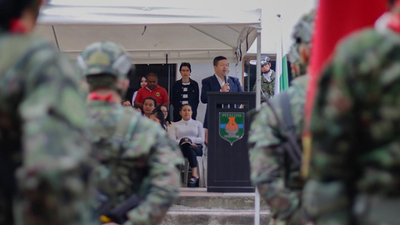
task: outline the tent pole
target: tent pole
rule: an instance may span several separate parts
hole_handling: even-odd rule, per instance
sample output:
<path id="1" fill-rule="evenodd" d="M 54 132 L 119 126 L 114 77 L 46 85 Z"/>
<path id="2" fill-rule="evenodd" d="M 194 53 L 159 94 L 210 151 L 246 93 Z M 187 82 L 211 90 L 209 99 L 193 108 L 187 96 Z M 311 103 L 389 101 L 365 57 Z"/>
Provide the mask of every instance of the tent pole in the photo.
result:
<path id="1" fill-rule="evenodd" d="M 256 108 L 259 109 L 260 109 L 261 104 L 261 75 L 260 77 L 261 71 L 261 29 L 258 29 L 257 40 L 257 55 L 256 74 Z"/>
<path id="2" fill-rule="evenodd" d="M 256 75 L 256 109 L 259 110 L 261 106 L 261 78 L 260 73 L 261 75 L 261 28 L 257 30 L 257 54 Z M 254 189 L 256 190 L 255 195 L 255 210 L 254 225 L 259 225 L 260 223 L 260 194 L 257 187 Z"/>
<path id="3" fill-rule="evenodd" d="M 171 92 L 170 88 L 171 82 L 171 73 L 170 69 L 171 70 L 168 60 L 168 54 L 167 52 L 165 56 L 166 58 L 166 64 L 168 71 L 168 79 L 167 77 L 168 83 L 168 87 L 169 99 L 171 99 Z M 170 106 L 167 106 L 167 110 L 169 110 Z M 170 116 L 170 113 L 167 115 Z"/>

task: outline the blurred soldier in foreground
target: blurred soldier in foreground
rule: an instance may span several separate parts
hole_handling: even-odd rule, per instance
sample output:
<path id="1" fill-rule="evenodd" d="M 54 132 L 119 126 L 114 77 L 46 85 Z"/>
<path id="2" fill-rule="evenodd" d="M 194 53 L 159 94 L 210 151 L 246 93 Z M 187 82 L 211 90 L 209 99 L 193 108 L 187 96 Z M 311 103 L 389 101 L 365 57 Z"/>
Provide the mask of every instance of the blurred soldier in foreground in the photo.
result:
<path id="1" fill-rule="evenodd" d="M 295 27 L 293 35 L 295 41 L 290 53 L 290 59 L 292 62 L 292 68 L 295 79 L 292 86 L 269 100 L 255 117 L 252 123 L 249 138 L 251 170 L 252 168 L 251 178 L 253 182 L 259 190 L 262 197 L 271 208 L 272 217 L 271 224 L 301 224 L 305 223 L 299 212 L 301 192 L 304 183 L 300 177 L 301 151 L 301 147 L 300 140 L 303 128 L 303 115 L 306 89 L 309 77 L 305 75 L 310 53 L 310 45 L 313 28 L 314 12 L 313 12 L 302 17 Z"/>
<path id="2" fill-rule="evenodd" d="M 72 66 L 66 58 L 62 57 L 58 50 L 45 41 L 30 34 L 34 28 L 41 4 L 41 0 L 0 0 L 0 7 L 0 126 L 0 224 L 54 224 L 83 225 L 90 224 L 90 211 L 87 205 L 90 187 L 88 180 L 90 170 L 88 161 L 89 143 L 84 131 L 84 127 L 87 115 L 83 96 L 78 91 L 78 78 L 75 74 Z"/>
<path id="3" fill-rule="evenodd" d="M 323 72 L 318 86 L 319 92 L 316 96 L 311 125 L 313 151 L 310 168 L 310 179 L 307 183 L 304 190 L 304 207 L 309 216 L 319 225 L 374 225 L 381 224 L 389 225 L 400 224 L 400 217 L 398 213 L 400 206 L 400 110 L 400 12 L 400 1 L 396 1 L 391 13 L 384 14 L 375 24 L 375 29 L 365 29 L 355 33 L 348 37 L 339 44 L 331 60 Z"/>
<path id="4" fill-rule="evenodd" d="M 78 64 L 88 82 L 90 91 L 88 98 L 90 130 L 92 142 L 94 146 L 93 156 L 101 164 L 95 173 L 95 179 L 98 191 L 97 198 L 99 202 L 98 217 L 104 223 L 129 225 L 134 224 L 156 224 L 160 222 L 170 206 L 178 196 L 180 181 L 179 172 L 176 166 L 182 163 L 183 159 L 177 145 L 169 139 L 159 125 L 148 119 L 144 119 L 141 115 L 130 107 L 123 107 L 120 103 L 129 84 L 127 76 L 132 64 L 132 60 L 120 46 L 109 42 L 93 43 L 85 49 L 78 58 Z"/>

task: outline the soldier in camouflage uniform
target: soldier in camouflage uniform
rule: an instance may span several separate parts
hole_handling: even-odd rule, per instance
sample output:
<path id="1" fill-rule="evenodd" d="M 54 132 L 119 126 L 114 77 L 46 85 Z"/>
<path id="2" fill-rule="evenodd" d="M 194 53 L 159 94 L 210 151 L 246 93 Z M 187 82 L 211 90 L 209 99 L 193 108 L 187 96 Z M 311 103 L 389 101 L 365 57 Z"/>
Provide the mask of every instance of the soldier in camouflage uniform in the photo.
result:
<path id="1" fill-rule="evenodd" d="M 288 132 L 292 132 L 294 144 L 298 146 L 299 163 L 301 159 L 301 145 L 299 144 L 303 129 L 303 115 L 306 92 L 309 77 L 305 73 L 310 53 L 310 45 L 313 26 L 314 12 L 313 12 L 302 17 L 302 18 L 295 27 L 293 37 L 296 41 L 291 50 L 290 57 L 292 64 L 295 78 L 291 87 L 278 95 L 269 100 L 268 105 L 263 105 L 260 111 L 255 117 L 251 125 L 251 129 L 249 134 L 251 173 L 251 180 L 257 187 L 262 197 L 271 208 L 271 224 L 275 225 L 280 224 L 285 225 L 303 224 L 304 222 L 300 215 L 300 200 L 303 183 L 300 177 L 300 169 L 299 165 L 295 166 L 291 160 L 288 153 L 282 150 L 284 145 L 288 140 Z M 283 115 L 283 109 L 281 102 L 282 95 L 286 95 L 288 104 L 294 127 L 290 131 L 286 131 L 282 124 L 288 124 Z"/>
<path id="2" fill-rule="evenodd" d="M 309 179 L 304 190 L 304 208 L 317 225 L 394 225 L 400 224 L 400 217 L 397 212 L 400 207 L 400 142 L 400 103 L 399 99 L 400 93 L 400 1 L 397 2 L 393 12 L 384 14 L 375 24 L 375 29 L 366 29 L 356 32 L 342 41 L 337 47 L 332 59 L 324 70 L 320 79 L 311 121 L 312 143 L 312 154 Z"/>
<path id="3" fill-rule="evenodd" d="M 89 173 L 90 169 L 88 160 L 90 146 L 84 127 L 87 115 L 84 98 L 78 91 L 79 79 L 68 60 L 60 54 L 58 50 L 46 41 L 31 34 L 36 22 L 41 1 L 37 0 L 0 0 L 1 11 L 0 18 L 0 88 L 0 224 L 36 224 L 83 225 L 90 224 L 90 210 L 87 202 L 90 191 Z"/>
<path id="4" fill-rule="evenodd" d="M 274 96 L 275 78 L 275 73 L 271 68 L 270 58 L 267 56 L 262 60 L 261 61 L 261 85 L 262 97 L 268 99 Z M 252 92 L 256 91 L 256 84 L 254 84 Z"/>
<path id="5" fill-rule="evenodd" d="M 90 91 L 88 98 L 91 138 L 95 148 L 93 156 L 101 164 L 96 171 L 95 175 L 100 203 L 99 208 L 100 219 L 104 223 L 131 225 L 136 224 L 156 224 L 160 222 L 173 202 L 178 196 L 180 181 L 177 165 L 182 164 L 183 158 L 177 145 L 169 139 L 157 123 L 142 117 L 140 113 L 130 108 L 124 107 L 120 104 L 121 98 L 128 87 L 129 82 L 127 76 L 132 64 L 132 60 L 120 46 L 109 42 L 98 42 L 87 47 L 78 58 L 78 64 L 89 85 Z M 108 213 L 103 211 L 105 205 L 111 209 Z M 126 210 L 118 211 L 123 205 Z M 125 208 L 126 204 L 134 204 Z"/>

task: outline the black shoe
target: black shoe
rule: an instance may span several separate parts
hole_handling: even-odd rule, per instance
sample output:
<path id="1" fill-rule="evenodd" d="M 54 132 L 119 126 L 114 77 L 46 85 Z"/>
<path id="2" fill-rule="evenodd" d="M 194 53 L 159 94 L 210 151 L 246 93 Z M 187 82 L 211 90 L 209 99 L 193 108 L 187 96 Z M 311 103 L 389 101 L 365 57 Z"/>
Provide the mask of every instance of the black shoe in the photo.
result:
<path id="1" fill-rule="evenodd" d="M 199 178 L 197 178 L 193 176 L 192 176 L 188 182 L 187 187 L 199 187 Z"/>

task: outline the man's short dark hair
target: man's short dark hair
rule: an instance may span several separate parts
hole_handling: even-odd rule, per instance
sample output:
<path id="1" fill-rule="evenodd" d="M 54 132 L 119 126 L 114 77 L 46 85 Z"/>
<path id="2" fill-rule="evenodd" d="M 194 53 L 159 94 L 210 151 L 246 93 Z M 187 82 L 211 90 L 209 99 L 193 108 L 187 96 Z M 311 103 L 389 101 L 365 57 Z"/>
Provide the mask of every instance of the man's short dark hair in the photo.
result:
<path id="1" fill-rule="evenodd" d="M 145 101 L 148 100 L 149 100 L 153 101 L 155 109 L 157 106 L 157 102 L 155 98 L 148 96 L 150 97 L 146 97 L 143 102 L 143 105 Z"/>
<path id="2" fill-rule="evenodd" d="M 182 67 L 185 67 L 183 66 L 188 67 L 188 68 L 191 73 L 191 64 L 188 62 L 182 62 L 180 66 L 179 71 L 181 71 Z"/>
<path id="3" fill-rule="evenodd" d="M 146 79 L 150 78 L 148 77 L 153 77 L 157 79 L 158 81 L 158 75 L 152 72 L 151 72 L 146 75 Z"/>
<path id="4" fill-rule="evenodd" d="M 213 61 L 213 65 L 216 66 L 218 65 L 219 61 L 223 60 L 227 60 L 227 58 L 223 56 L 218 56 L 216 57 L 215 57 Z"/>

